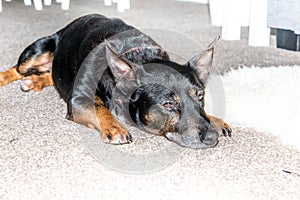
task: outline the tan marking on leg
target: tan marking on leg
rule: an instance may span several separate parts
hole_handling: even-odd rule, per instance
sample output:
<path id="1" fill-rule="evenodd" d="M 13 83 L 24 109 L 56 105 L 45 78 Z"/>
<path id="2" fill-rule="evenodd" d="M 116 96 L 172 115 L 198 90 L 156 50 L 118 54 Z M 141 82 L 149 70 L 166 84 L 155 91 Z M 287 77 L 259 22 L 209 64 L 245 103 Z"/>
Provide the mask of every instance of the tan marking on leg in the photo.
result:
<path id="1" fill-rule="evenodd" d="M 109 110 L 104 106 L 102 101 L 98 98 L 96 98 L 95 103 L 96 118 L 97 118 L 99 125 L 99 130 L 101 134 L 103 141 L 111 143 L 116 144 L 128 143 L 131 142 L 131 137 L 128 132 L 126 128 L 123 125 L 116 121 L 116 120 Z"/>
<path id="2" fill-rule="evenodd" d="M 4 86 L 14 81 L 19 80 L 23 78 L 23 74 L 22 76 L 21 74 L 17 72 L 16 67 L 11 67 L 13 68 L 9 68 L 7 71 L 1 72 L 0 73 L 0 86 Z"/>
<path id="3" fill-rule="evenodd" d="M 107 143 L 116 144 L 122 144 L 131 142 L 131 136 L 128 132 L 126 128 L 116 120 L 109 110 L 104 106 L 103 101 L 99 98 L 95 96 L 95 106 L 92 108 L 84 108 L 84 106 L 78 106 L 78 109 L 74 108 L 72 115 L 69 119 L 75 122 L 100 131 L 102 140 Z"/>
<path id="4" fill-rule="evenodd" d="M 25 73 L 32 71 L 30 70 L 35 70 L 39 72 L 45 72 L 51 70 L 52 66 L 53 57 L 53 53 L 49 52 L 42 54 L 34 58 L 31 58 L 22 63 L 18 66 L 18 69 L 21 74 L 27 74 Z"/>

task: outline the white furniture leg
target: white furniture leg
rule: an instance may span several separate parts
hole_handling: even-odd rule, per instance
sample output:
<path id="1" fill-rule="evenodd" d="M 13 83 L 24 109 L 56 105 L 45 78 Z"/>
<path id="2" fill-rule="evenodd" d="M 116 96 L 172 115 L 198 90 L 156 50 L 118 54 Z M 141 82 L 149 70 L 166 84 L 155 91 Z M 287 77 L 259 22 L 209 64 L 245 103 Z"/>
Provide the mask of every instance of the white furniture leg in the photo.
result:
<path id="1" fill-rule="evenodd" d="M 104 0 L 104 5 L 107 6 L 111 6 L 113 2 L 114 3 L 117 3 L 117 11 L 120 12 L 125 12 L 126 9 L 130 9 L 130 0 Z"/>
<path id="2" fill-rule="evenodd" d="M 125 12 L 125 5 L 123 0 L 118 0 L 117 5 L 117 11 L 120 12 Z"/>
<path id="3" fill-rule="evenodd" d="M 70 0 L 62 0 L 61 9 L 64 10 L 69 10 L 70 4 Z"/>
<path id="4" fill-rule="evenodd" d="M 33 0 L 35 9 L 37 10 L 41 10 L 43 9 L 43 2 L 44 2 L 44 3 L 46 6 L 50 6 L 52 4 L 52 0 L 43 0 L 44 1 L 41 0 Z M 61 3 L 61 8 L 64 10 L 69 10 L 70 4 L 70 0 L 56 0 L 57 3 Z M 24 4 L 27 6 L 28 6 L 32 5 L 32 1 L 30 0 L 24 0 Z M 0 12 L 2 12 L 2 0 L 0 0 Z M 10 0 L 4 0 L 7 1 L 12 1 Z"/>
<path id="5" fill-rule="evenodd" d="M 24 4 L 27 6 L 31 6 L 32 5 L 32 1 L 30 0 L 24 0 Z"/>
<path id="6" fill-rule="evenodd" d="M 130 9 L 130 0 L 122 0 L 125 1 L 124 4 L 124 8 L 126 9 Z"/>
<path id="7" fill-rule="evenodd" d="M 125 12 L 125 10 L 130 8 L 130 0 L 118 0 L 117 7 L 117 11 L 120 12 Z"/>
<path id="8" fill-rule="evenodd" d="M 112 1 L 110 0 L 104 0 L 104 5 L 107 6 L 111 6 L 112 5 Z"/>
<path id="9" fill-rule="evenodd" d="M 248 44 L 252 46 L 268 46 L 270 42 L 270 28 L 267 27 L 267 22 L 268 0 L 251 0 L 250 5 L 250 18 L 249 33 L 249 37 Z"/>
<path id="10" fill-rule="evenodd" d="M 210 16 L 211 24 L 215 26 L 222 26 L 223 22 L 223 0 L 210 0 L 209 2 L 209 6 Z"/>
<path id="11" fill-rule="evenodd" d="M 42 10 L 43 8 L 42 4 L 42 0 L 33 0 L 35 9 L 38 10 Z"/>
<path id="12" fill-rule="evenodd" d="M 227 40 L 240 40 L 241 36 L 241 23 L 239 13 L 237 9 L 239 9 L 238 5 L 240 0 L 224 0 L 223 7 L 224 8 L 223 13 L 222 35 L 222 39 Z"/>
<path id="13" fill-rule="evenodd" d="M 252 0 L 241 0 L 239 5 L 240 7 L 240 16 L 241 26 L 249 26 L 250 10 L 250 1 Z"/>
<path id="14" fill-rule="evenodd" d="M 44 5 L 49 6 L 52 4 L 52 0 L 44 0 Z"/>

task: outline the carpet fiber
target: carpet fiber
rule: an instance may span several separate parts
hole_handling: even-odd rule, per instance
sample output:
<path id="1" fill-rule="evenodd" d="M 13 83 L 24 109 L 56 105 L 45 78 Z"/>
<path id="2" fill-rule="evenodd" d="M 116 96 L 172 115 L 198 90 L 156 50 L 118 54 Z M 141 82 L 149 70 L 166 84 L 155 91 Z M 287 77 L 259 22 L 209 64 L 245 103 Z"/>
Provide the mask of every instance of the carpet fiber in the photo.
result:
<path id="1" fill-rule="evenodd" d="M 249 128 L 247 124 L 233 125 L 233 136 L 229 138 L 221 137 L 217 147 L 204 150 L 183 149 L 161 137 L 156 137 L 142 132 L 132 127 L 128 127 L 133 136 L 133 144 L 119 146 L 105 145 L 100 141 L 98 133 L 71 122 L 65 119 L 66 107 L 52 86 L 38 93 L 22 93 L 19 88 L 19 81 L 4 87 L 0 87 L 0 199 L 139 199 L 143 198 L 160 199 L 244 199 L 268 199 L 289 200 L 300 199 L 300 179 L 299 175 L 300 153 L 295 147 L 283 144 L 276 136 Z M 221 29 L 210 25 L 207 5 L 166 0 L 131 0 L 131 10 L 124 13 L 116 13 L 116 6 L 104 7 L 103 1 L 89 0 L 71 0 L 71 11 L 62 11 L 59 4 L 55 4 L 39 12 L 32 7 L 25 7 L 22 1 L 3 1 L 3 11 L 0 15 L 0 55 L 0 66 L 10 66 L 15 64 L 19 54 L 30 43 L 40 37 L 51 34 L 72 20 L 87 13 L 99 13 L 113 17 L 119 17 L 131 24 L 142 29 L 152 28 L 148 33 L 174 53 L 188 59 L 207 46 L 215 36 L 221 33 Z M 242 66 L 254 66 L 267 68 L 271 66 L 300 66 L 300 53 L 277 49 L 274 45 L 274 39 L 269 47 L 251 47 L 247 45 L 247 29 L 243 28 L 241 41 L 220 41 L 216 48 L 213 66 L 213 73 L 222 74 Z M 220 88 L 214 87 L 213 95 L 219 95 L 214 105 L 223 105 L 236 96 L 222 95 Z M 252 118 L 265 113 L 256 109 L 248 111 Z M 247 99 L 242 99 L 236 104 L 239 106 L 244 103 L 241 111 L 248 109 Z M 235 121 L 228 109 L 224 107 L 223 114 L 229 120 Z M 240 92 L 244 95 L 250 85 L 240 86 L 240 81 L 234 85 L 242 88 Z M 227 74 L 224 78 L 224 88 L 234 84 L 225 82 Z M 178 33 L 173 35 L 163 34 L 159 31 L 164 29 L 164 33 Z M 278 91 L 279 97 L 288 92 Z M 278 116 L 283 109 L 282 105 L 278 111 Z M 288 76 L 286 81 L 291 81 Z"/>

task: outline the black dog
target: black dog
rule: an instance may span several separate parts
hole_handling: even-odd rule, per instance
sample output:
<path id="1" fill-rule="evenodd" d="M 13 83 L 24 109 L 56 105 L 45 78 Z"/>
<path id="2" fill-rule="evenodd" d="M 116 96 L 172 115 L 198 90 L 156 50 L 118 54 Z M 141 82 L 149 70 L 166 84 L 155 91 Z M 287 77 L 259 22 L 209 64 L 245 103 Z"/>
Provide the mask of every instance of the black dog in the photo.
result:
<path id="1" fill-rule="evenodd" d="M 105 142 L 119 144 L 131 142 L 132 138 L 128 132 L 114 117 L 130 122 L 149 133 L 161 135 L 185 147 L 196 148 L 214 147 L 218 143 L 219 132 L 231 136 L 231 128 L 220 119 L 207 115 L 204 110 L 204 89 L 211 68 L 214 46 L 218 38 L 204 51 L 194 57 L 185 65 L 181 65 L 169 60 L 169 54 L 148 36 L 119 19 L 110 19 L 100 15 L 86 15 L 74 21 L 53 35 L 39 39 L 27 47 L 20 56 L 17 65 L 0 74 L 0 85 L 5 85 L 16 80 L 21 80 L 21 90 L 26 91 L 38 91 L 47 86 L 54 84 L 58 92 L 67 104 L 68 108 L 67 119 L 95 129 L 99 130 Z"/>

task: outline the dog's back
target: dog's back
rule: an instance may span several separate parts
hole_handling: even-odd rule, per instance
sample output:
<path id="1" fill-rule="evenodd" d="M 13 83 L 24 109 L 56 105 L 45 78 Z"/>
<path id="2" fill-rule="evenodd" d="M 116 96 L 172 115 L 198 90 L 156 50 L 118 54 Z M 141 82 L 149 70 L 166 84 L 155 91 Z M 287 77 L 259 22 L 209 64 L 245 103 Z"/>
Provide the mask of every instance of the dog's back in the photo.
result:
<path id="1" fill-rule="evenodd" d="M 87 15 L 89 16 L 84 16 L 76 20 L 60 31 L 59 32 L 59 39 L 56 51 L 55 50 L 52 69 L 53 78 L 58 91 L 63 99 L 67 101 L 69 97 L 69 93 L 78 70 L 80 66 L 86 57 L 91 51 L 94 48 L 100 43 L 112 36 L 117 34 L 134 28 L 130 26 L 119 19 L 110 19 L 105 17 L 101 15 Z"/>

